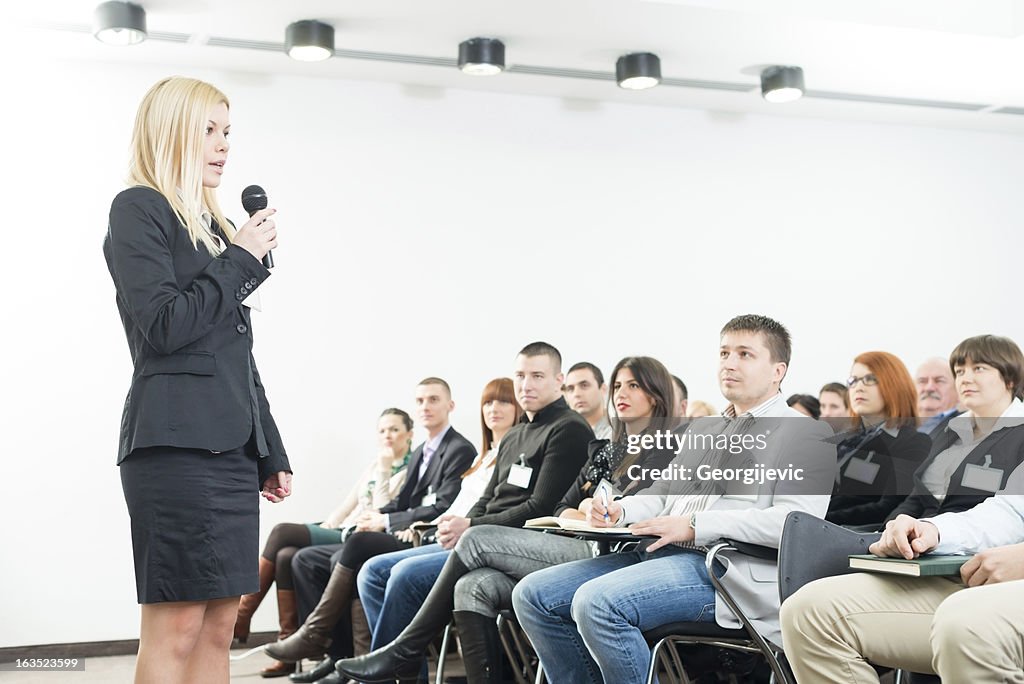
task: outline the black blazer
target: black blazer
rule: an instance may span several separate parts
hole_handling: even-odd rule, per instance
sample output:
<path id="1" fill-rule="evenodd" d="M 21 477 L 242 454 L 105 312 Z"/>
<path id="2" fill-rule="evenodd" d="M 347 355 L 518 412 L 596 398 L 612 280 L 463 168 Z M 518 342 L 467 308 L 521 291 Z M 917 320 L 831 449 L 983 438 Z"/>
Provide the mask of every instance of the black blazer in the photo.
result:
<path id="1" fill-rule="evenodd" d="M 461 490 L 462 475 L 472 464 L 477 454 L 475 447 L 453 427 L 449 427 L 427 466 L 422 478 L 418 477 L 423 454 L 423 443 L 414 450 L 407 469 L 406 480 L 397 497 L 380 509 L 381 513 L 388 514 L 390 531 L 406 529 L 414 522 L 430 520 L 447 511 Z M 436 499 L 432 505 L 421 505 L 422 500 L 429 493 L 437 494 Z"/>
<path id="2" fill-rule="evenodd" d="M 881 523 L 910 494 L 914 486 L 914 474 L 930 453 L 932 442 L 928 435 L 918 432 L 914 420 L 900 426 L 895 437 L 882 430 L 863 443 L 863 433 L 852 434 L 841 443 L 838 451 L 841 460 L 847 456 L 863 459 L 871 452 L 873 461 L 879 468 L 874 481 L 868 484 L 847 476 L 846 472 L 850 465 L 850 460 L 845 461 L 839 475 L 839 481 L 832 494 L 826 520 L 840 525 L 867 524 Z"/>
<path id="3" fill-rule="evenodd" d="M 1010 474 L 1024 461 L 1024 424 L 996 430 L 990 434 L 973 449 L 954 472 L 950 480 L 950 486 L 942 502 L 935 498 L 921 480 L 923 474 L 941 452 L 947 449 L 957 441 L 957 434 L 949 428 L 934 437 L 930 456 L 915 473 L 915 487 L 913 493 L 886 518 L 887 522 L 900 514 L 906 514 L 917 518 L 932 517 L 941 513 L 967 511 L 991 496 L 992 492 L 964 487 L 962 481 L 968 464 L 984 465 L 987 456 L 991 456 L 991 467 L 1003 470 L 1001 487 L 1005 487 Z"/>
<path id="4" fill-rule="evenodd" d="M 142 446 L 166 446 L 224 451 L 240 447 L 253 439 L 259 454 L 259 482 L 278 472 L 291 469 L 251 352 L 253 340 L 249 310 L 240 302 L 271 274 L 247 251 L 232 244 L 216 259 L 201 244 L 196 248 L 165 198 L 150 188 L 134 187 L 119 193 L 112 203 L 103 251 L 116 291 L 116 299 L 134 366 L 131 384 L 123 410 L 117 463 Z"/>

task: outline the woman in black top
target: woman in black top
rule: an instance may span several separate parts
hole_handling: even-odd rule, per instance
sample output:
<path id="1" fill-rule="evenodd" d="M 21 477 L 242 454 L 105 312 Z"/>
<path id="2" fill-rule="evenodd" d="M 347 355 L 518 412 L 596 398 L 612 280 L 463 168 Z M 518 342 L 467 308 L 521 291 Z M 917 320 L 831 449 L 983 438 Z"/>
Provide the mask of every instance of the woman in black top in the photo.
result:
<path id="1" fill-rule="evenodd" d="M 161 80 L 145 95 L 136 116 L 129 179 L 132 186 L 112 201 L 104 252 L 135 369 L 122 417 L 118 462 L 131 525 L 138 599 L 142 615 L 136 682 L 229 681 L 228 654 L 239 596 L 258 589 L 258 493 L 275 504 L 291 493 L 291 470 L 252 355 L 252 334 L 246 300 L 270 274 L 259 261 L 277 243 L 272 209 L 261 210 L 236 232 L 220 210 L 215 195 L 228 153 L 229 100 L 212 85 L 192 79 L 176 77 Z"/>
<path id="2" fill-rule="evenodd" d="M 889 513 L 901 503 L 913 488 L 913 473 L 928 454 L 931 444 L 930 438 L 916 430 L 916 391 L 912 378 L 903 363 L 894 355 L 878 351 L 864 353 L 855 358 L 848 383 L 852 430 L 842 435 L 837 450 L 839 472 L 826 519 L 837 524 L 860 525 L 880 525 Z"/>
<path id="3" fill-rule="evenodd" d="M 495 624 L 496 611 L 510 604 L 512 587 L 527 574 L 546 567 L 592 557 L 592 544 L 578 539 L 543 534 L 530 530 L 483 525 L 471 527 L 460 539 L 412 623 L 390 644 L 359 658 L 339 662 L 338 671 L 358 681 L 376 681 L 419 673 L 422 655 L 429 642 L 453 616 L 459 632 L 467 678 L 470 684 L 500 682 L 500 646 Z M 617 364 L 610 378 L 613 440 L 591 442 L 591 456 L 553 513 L 561 518 L 584 519 L 603 480 L 620 492 L 632 491 L 634 483 L 627 474 L 634 463 L 659 469 L 668 463 L 673 453 L 657 454 L 629 446 L 639 435 L 673 425 L 674 391 L 672 379 L 664 365 L 650 357 L 626 357 Z"/>

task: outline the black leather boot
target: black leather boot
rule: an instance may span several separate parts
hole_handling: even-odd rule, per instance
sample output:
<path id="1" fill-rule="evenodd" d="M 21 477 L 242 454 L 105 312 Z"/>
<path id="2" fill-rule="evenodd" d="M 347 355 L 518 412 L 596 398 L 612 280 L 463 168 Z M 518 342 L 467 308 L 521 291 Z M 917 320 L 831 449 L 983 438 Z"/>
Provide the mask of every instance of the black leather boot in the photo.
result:
<path id="1" fill-rule="evenodd" d="M 334 663 L 334 659 L 328 656 L 309 671 L 301 673 L 294 673 L 289 675 L 289 680 L 298 684 L 307 684 L 319 681 L 328 675 L 335 672 Z"/>
<path id="2" fill-rule="evenodd" d="M 450 621 L 454 600 L 454 590 L 456 582 L 469 571 L 457 554 L 453 553 L 449 557 L 420 609 L 412 621 L 392 643 L 363 656 L 338 661 L 336 667 L 338 672 L 354 680 L 368 684 L 393 682 L 397 679 L 416 679 L 419 675 L 428 646 Z"/>
<path id="3" fill-rule="evenodd" d="M 470 611 L 454 611 L 453 615 L 458 631 L 464 665 L 468 684 L 502 684 L 502 662 L 503 656 L 495 618 Z"/>

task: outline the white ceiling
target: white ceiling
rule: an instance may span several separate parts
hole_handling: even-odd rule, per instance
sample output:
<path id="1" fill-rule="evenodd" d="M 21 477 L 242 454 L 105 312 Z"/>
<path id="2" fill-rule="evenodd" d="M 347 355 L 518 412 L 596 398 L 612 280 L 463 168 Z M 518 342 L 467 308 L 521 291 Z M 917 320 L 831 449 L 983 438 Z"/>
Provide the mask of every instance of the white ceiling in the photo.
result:
<path id="1" fill-rule="evenodd" d="M 610 100 L 726 111 L 868 120 L 1024 133 L 1024 115 L 993 113 L 1000 107 L 1024 107 L 1024 0 L 289 0 L 144 0 L 150 33 L 188 34 L 188 45 L 151 38 L 139 46 L 118 48 L 102 45 L 88 33 L 95 2 L 88 0 L 45 0 L 20 10 L 16 20 L 43 32 L 59 57 L 80 60 L 149 62 L 178 67 L 192 66 L 249 72 L 379 80 L 444 88 L 462 88 L 547 95 L 586 100 Z M 664 78 L 750 85 L 748 93 L 663 85 L 645 92 L 624 92 L 608 81 L 506 73 L 493 77 L 470 77 L 449 66 L 413 65 L 347 57 L 312 64 L 295 62 L 279 52 L 205 45 L 210 37 L 283 44 L 285 25 L 299 19 L 317 19 L 335 25 L 337 50 L 454 59 L 459 41 L 476 36 L 499 37 L 505 42 L 507 64 L 563 68 L 612 73 L 617 56 L 634 50 L 659 54 Z M 757 90 L 759 66 L 771 64 L 802 65 L 808 90 L 986 106 L 978 112 L 933 107 L 853 102 L 809 96 L 796 103 L 774 106 L 762 101 Z"/>

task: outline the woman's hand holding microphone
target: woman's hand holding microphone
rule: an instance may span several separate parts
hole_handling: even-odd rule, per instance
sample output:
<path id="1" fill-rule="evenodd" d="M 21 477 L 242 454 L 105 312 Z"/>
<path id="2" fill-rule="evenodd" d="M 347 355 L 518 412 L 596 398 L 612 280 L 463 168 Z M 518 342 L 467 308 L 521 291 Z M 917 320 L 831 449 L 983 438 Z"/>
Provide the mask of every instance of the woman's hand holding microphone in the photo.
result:
<path id="1" fill-rule="evenodd" d="M 233 243 L 249 252 L 260 261 L 271 250 L 277 247 L 277 231 L 275 222 L 271 217 L 276 213 L 276 209 L 268 208 L 256 212 L 235 234 Z"/>

